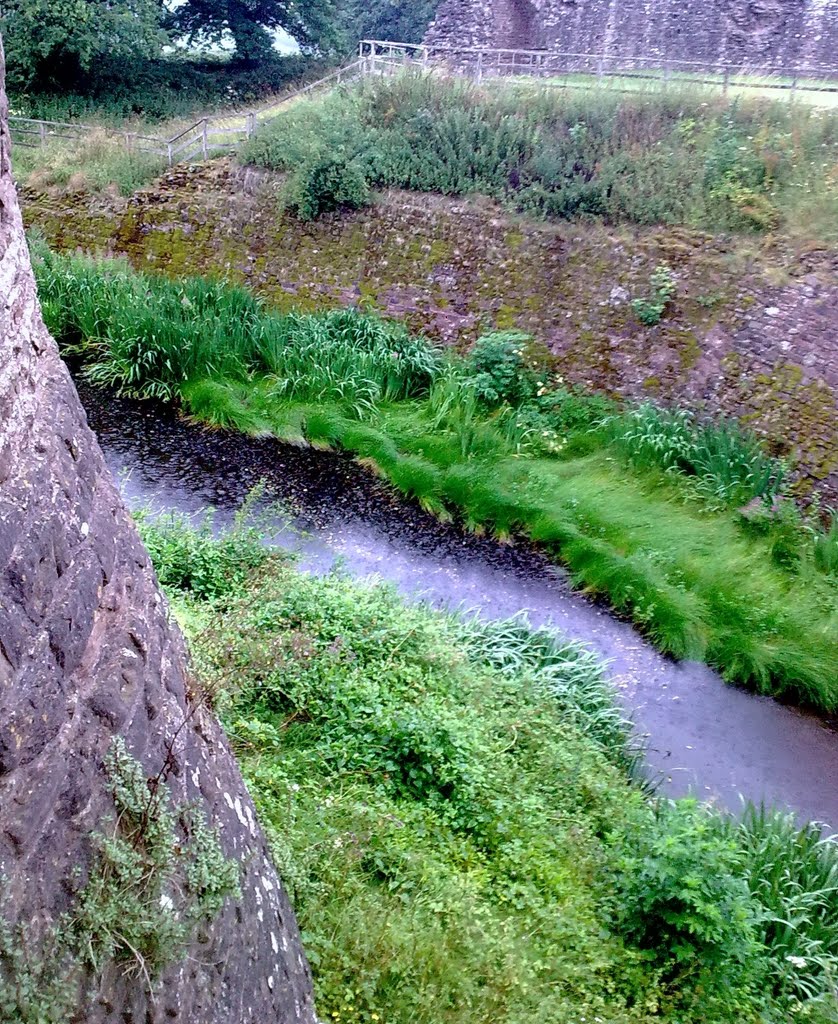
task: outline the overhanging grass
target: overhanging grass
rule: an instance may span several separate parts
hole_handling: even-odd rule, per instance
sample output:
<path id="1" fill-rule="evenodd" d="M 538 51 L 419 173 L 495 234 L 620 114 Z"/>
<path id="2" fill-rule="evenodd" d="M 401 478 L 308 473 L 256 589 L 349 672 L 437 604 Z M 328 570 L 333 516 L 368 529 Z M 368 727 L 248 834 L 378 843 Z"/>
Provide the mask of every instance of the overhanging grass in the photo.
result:
<path id="1" fill-rule="evenodd" d="M 577 584 L 603 597 L 637 624 L 661 650 L 676 657 L 703 660 L 719 669 L 727 680 L 829 710 L 838 706 L 838 616 L 833 585 L 815 570 L 786 570 L 775 564 L 768 539 L 748 536 L 729 513 L 713 512 L 685 502 L 676 484 L 662 474 L 631 472 L 607 449 L 574 460 L 521 459 L 504 452 L 499 439 L 495 458 L 476 459 L 460 456 L 457 439 L 442 438 L 420 406 L 385 406 L 371 422 L 360 425 L 335 406 L 296 408 L 267 402 L 257 387 L 256 414 L 243 388 L 236 402 L 225 404 L 225 425 L 253 433 L 255 422 L 283 424 L 295 413 L 301 434 L 316 443 L 340 446 L 372 464 L 383 477 L 430 508 L 457 511 L 468 525 L 506 537 L 519 532 L 540 543 L 569 567 Z M 192 405 L 192 389 L 184 389 L 186 408 L 212 421 Z"/>
<path id="2" fill-rule="evenodd" d="M 771 461 L 739 442 L 732 431 L 704 431 L 702 443 L 681 454 L 694 475 L 689 478 L 654 468 L 648 436 L 683 445 L 685 425 L 644 418 L 643 459 L 627 459 L 619 434 L 586 426 L 586 404 L 577 396 L 557 391 L 548 396 L 549 422 L 540 408 L 488 407 L 467 375 L 468 365 L 454 360 L 441 374 L 439 353 L 400 326 L 352 311 L 309 316 L 274 314 L 245 290 L 196 279 L 176 283 L 135 273 L 126 266 L 43 254 L 35 261 L 45 319 L 57 337 L 86 360 L 85 374 L 130 393 L 179 401 L 193 418 L 210 426 L 349 451 L 439 516 L 460 515 L 467 526 L 508 538 L 518 534 L 531 538 L 569 566 L 575 581 L 632 619 L 662 650 L 678 658 L 699 658 L 718 668 L 728 680 L 828 710 L 838 707 L 838 614 L 829 533 L 815 542 L 792 535 L 746 524 L 725 500 L 773 495 Z M 526 370 L 509 362 L 510 349 L 496 340 L 485 349 L 508 379 Z M 722 458 L 723 468 L 701 478 L 698 463 L 734 448 L 742 459 Z M 709 482 L 717 512 L 696 496 L 695 481 Z M 545 432 L 527 427 L 527 415 L 554 426 Z"/>

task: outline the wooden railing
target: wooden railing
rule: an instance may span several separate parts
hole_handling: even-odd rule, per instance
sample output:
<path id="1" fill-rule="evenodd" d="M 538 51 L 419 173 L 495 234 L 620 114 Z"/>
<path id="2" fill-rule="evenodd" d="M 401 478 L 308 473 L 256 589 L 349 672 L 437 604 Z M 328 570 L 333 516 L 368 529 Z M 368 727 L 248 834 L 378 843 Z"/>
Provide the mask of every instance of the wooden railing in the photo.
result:
<path id="1" fill-rule="evenodd" d="M 624 56 L 606 53 L 582 53 L 551 50 L 459 47 L 401 43 L 393 41 L 365 40 L 360 43 L 359 56 L 364 65 L 364 73 L 379 73 L 408 66 L 439 69 L 476 78 L 517 76 L 539 78 L 547 85 L 568 86 L 570 77 L 579 76 L 578 85 L 585 85 L 584 79 L 593 76 L 602 81 L 610 80 L 638 79 L 665 84 L 678 81 L 689 84 L 782 90 L 794 94 L 798 92 L 838 92 L 838 65 L 815 64 L 804 66 L 738 64 L 721 61 L 691 61 L 668 59 L 659 56 Z"/>
<path id="2" fill-rule="evenodd" d="M 242 142 L 252 137 L 259 129 L 280 116 L 283 110 L 297 99 L 357 78 L 365 72 L 363 62 L 359 59 L 277 99 L 268 108 L 239 114 L 229 114 L 203 118 L 171 137 L 155 136 L 76 123 L 66 123 L 14 116 L 8 117 L 14 145 L 26 147 L 42 147 L 54 141 L 78 141 L 101 135 L 123 144 L 128 152 L 145 153 L 163 158 L 170 167 L 177 163 L 204 160 L 215 155 L 235 151 Z"/>
<path id="3" fill-rule="evenodd" d="M 694 62 L 648 57 L 621 57 L 611 54 L 589 54 L 542 50 L 458 48 L 373 40 L 361 41 L 357 60 L 274 101 L 270 106 L 258 111 L 204 117 L 171 138 L 85 125 L 11 116 L 8 123 L 16 146 L 37 147 L 57 141 L 78 141 L 98 132 L 123 143 L 127 151 L 157 155 L 170 166 L 180 162 L 193 162 L 236 150 L 238 146 L 280 115 L 285 108 L 299 98 L 365 76 L 397 73 L 401 69 L 413 67 L 482 79 L 492 77 L 535 77 L 544 85 L 584 87 L 594 75 L 600 82 L 610 81 L 617 88 L 626 88 L 628 78 L 666 85 L 671 82 L 719 86 L 725 91 L 732 87 L 785 90 L 792 96 L 799 92 L 838 92 L 838 67 L 814 66 L 803 68 L 743 66 L 720 62 Z"/>

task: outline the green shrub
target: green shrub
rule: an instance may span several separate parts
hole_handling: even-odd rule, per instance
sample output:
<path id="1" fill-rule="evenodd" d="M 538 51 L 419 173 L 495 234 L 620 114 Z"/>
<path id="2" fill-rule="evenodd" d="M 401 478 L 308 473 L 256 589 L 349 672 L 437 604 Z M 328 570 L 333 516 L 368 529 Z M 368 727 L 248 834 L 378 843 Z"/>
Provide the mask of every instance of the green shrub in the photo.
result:
<path id="1" fill-rule="evenodd" d="M 360 166 L 367 184 L 455 195 L 483 194 L 534 216 L 688 225 L 711 230 L 768 230 L 779 226 L 833 236 L 838 229 L 830 171 L 838 155 L 838 116 L 819 109 L 756 100 L 731 103 L 723 96 L 670 85 L 667 90 L 625 93 L 597 89 L 538 90 L 530 84 L 476 84 L 411 73 L 372 80 L 292 108 L 244 148 L 243 160 L 286 171 L 311 158 L 339 153 Z M 653 295 L 638 309 L 653 320 L 660 300 Z"/>
<path id="2" fill-rule="evenodd" d="M 714 811 L 689 799 L 676 803 L 662 802 L 655 812 L 654 827 L 628 838 L 628 844 L 637 843 L 625 860 L 618 885 L 618 910 L 620 929 L 630 941 L 652 954 L 670 982 L 690 977 L 700 989 L 720 995 L 748 977 L 760 955 L 757 933 L 758 918 L 749 890 L 742 876 L 744 857 L 741 847 L 727 835 Z"/>
<path id="3" fill-rule="evenodd" d="M 77 72 L 70 92 L 66 82 L 57 87 L 47 80 L 33 83 L 25 92 L 10 90 L 10 107 L 24 116 L 55 121 L 91 123 L 123 128 L 126 121 L 139 118 L 151 124 L 171 119 L 195 118 L 210 109 L 221 106 L 241 109 L 249 104 L 263 103 L 265 99 L 304 77 L 317 76 L 325 67 L 306 55 L 274 55 L 273 59 L 261 60 L 257 68 L 246 68 L 224 57 L 195 59 L 178 50 L 166 58 L 128 60 L 103 57 L 93 62 L 89 69 Z"/>
<path id="4" fill-rule="evenodd" d="M 265 545 L 261 528 L 253 517 L 253 507 L 262 494 L 261 489 L 257 488 L 236 516 L 232 528 L 218 532 L 214 529 L 212 515 L 209 511 L 198 521 L 174 512 L 153 516 L 148 511 L 135 512 L 135 518 L 143 541 L 153 560 L 161 585 L 191 594 L 198 598 L 207 599 L 227 597 L 240 591 L 254 570 L 265 563 L 271 554 Z"/>
<path id="5" fill-rule="evenodd" d="M 505 403 L 519 405 L 534 396 L 537 387 L 536 378 L 529 350 L 532 345 L 531 337 L 520 332 L 506 331 L 484 335 L 477 340 L 467 356 L 466 368 L 472 379 L 477 396 L 488 405 L 493 406 Z"/>
<path id="6" fill-rule="evenodd" d="M 283 204 L 301 220 L 306 221 L 314 220 L 324 214 L 344 209 L 360 209 L 370 203 L 370 192 L 362 169 L 357 163 L 349 162 L 344 157 L 324 156 L 306 162 L 295 171 L 286 187 L 283 197 Z"/>

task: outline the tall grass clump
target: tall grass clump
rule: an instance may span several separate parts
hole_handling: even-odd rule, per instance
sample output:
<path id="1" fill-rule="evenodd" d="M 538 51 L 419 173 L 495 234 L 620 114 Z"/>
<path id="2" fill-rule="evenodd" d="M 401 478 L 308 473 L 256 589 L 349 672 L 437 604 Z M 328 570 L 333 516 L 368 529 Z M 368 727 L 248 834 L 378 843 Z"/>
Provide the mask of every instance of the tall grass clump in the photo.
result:
<path id="1" fill-rule="evenodd" d="M 426 392 L 438 368 L 439 356 L 424 338 L 412 336 L 402 325 L 353 310 L 308 315 L 275 313 L 244 289 L 197 277 L 173 281 L 158 276 L 138 274 L 122 261 L 95 261 L 79 256 L 60 256 L 36 245 L 34 266 L 45 320 L 53 335 L 72 352 L 81 353 L 87 362 L 86 375 L 95 383 L 114 387 L 124 394 L 174 400 L 188 382 L 206 378 L 242 381 L 255 374 L 267 376 L 277 397 L 336 401 L 356 411 L 372 408 L 379 401 L 401 399 Z"/>
<path id="2" fill-rule="evenodd" d="M 455 195 L 483 194 L 538 217 L 595 218 L 613 222 L 681 224 L 709 229 L 756 231 L 811 225 L 815 209 L 828 214 L 820 232 L 834 235 L 835 183 L 830 171 L 838 157 L 838 115 L 831 111 L 761 100 L 729 99 L 686 87 L 629 94 L 611 93 L 596 88 L 565 90 L 494 84 L 486 85 L 411 73 L 365 82 L 293 108 L 243 148 L 244 161 L 287 172 L 331 155 L 362 171 L 368 184 Z"/>
<path id="3" fill-rule="evenodd" d="M 39 148 L 14 147 L 13 170 L 17 183 L 39 191 L 59 190 L 77 193 L 100 192 L 111 189 L 124 196 L 130 195 L 160 176 L 166 168 L 166 160 L 158 155 L 127 150 L 124 138 L 120 135 L 113 135 L 103 130 L 98 130 L 73 141 L 52 141 Z"/>
<path id="4" fill-rule="evenodd" d="M 823 1010 L 823 1021 L 838 1018 L 838 840 L 824 835 L 818 824 L 800 825 L 791 814 L 748 804 L 741 819 L 731 818 L 726 821 L 726 831 L 743 851 L 746 881 L 760 909 L 759 926 L 762 941 L 770 953 L 769 983 L 774 993 L 796 1008 L 810 1001 Z"/>
<path id="5" fill-rule="evenodd" d="M 820 571 L 838 578 L 838 512 L 832 510 L 829 514 L 829 522 L 825 529 L 816 530 L 813 543 L 815 564 Z"/>
<path id="6" fill-rule="evenodd" d="M 730 421 L 701 422 L 689 411 L 681 409 L 663 409 L 648 402 L 611 420 L 610 428 L 618 450 L 634 465 L 641 467 L 655 467 L 691 478 L 699 492 L 724 506 L 743 505 L 755 498 L 770 500 L 782 492 L 786 471 L 782 462 L 766 454 L 755 437 Z"/>

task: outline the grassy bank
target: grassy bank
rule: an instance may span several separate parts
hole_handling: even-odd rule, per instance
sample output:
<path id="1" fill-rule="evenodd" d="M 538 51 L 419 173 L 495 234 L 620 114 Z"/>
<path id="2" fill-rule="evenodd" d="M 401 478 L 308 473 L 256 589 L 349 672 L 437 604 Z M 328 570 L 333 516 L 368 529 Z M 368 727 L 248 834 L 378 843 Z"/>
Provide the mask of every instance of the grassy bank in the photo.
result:
<path id="1" fill-rule="evenodd" d="M 81 357 L 92 381 L 141 396 L 180 402 L 188 413 L 210 426 L 344 448 L 440 516 L 460 515 L 469 528 L 532 538 L 569 567 L 578 585 L 605 597 L 663 650 L 679 658 L 704 659 L 729 680 L 829 710 L 838 706 L 838 613 L 835 600 L 838 530 L 824 531 L 818 518 L 805 519 L 783 495 L 785 467 L 763 453 L 755 441 L 728 424 L 697 424 L 689 416 L 648 407 L 622 411 L 604 399 L 567 390 L 537 348 L 518 334 L 484 338 L 467 359 L 443 356 L 420 338 L 411 337 L 401 326 L 347 310 L 323 315 L 276 315 L 245 291 L 194 279 L 177 283 L 137 274 L 123 266 L 41 253 L 35 263 L 45 320 L 65 349 Z"/>
<path id="2" fill-rule="evenodd" d="M 712 230 L 783 231 L 830 240 L 838 238 L 838 114 L 783 102 L 733 99 L 684 86 L 625 95 L 601 90 L 534 90 L 531 85 L 477 85 L 430 76 L 406 75 L 374 80 L 294 107 L 245 147 L 241 159 L 256 165 L 294 173 L 288 190 L 292 201 L 302 192 L 324 193 L 324 182 L 341 182 L 343 201 L 364 201 L 363 186 L 390 186 L 451 195 L 483 194 L 531 215 L 648 224 L 680 224 Z"/>
<path id="3" fill-rule="evenodd" d="M 40 147 L 13 146 L 13 170 L 17 185 L 33 188 L 39 192 L 55 190 L 77 193 L 96 193 L 113 190 L 127 197 L 157 178 L 166 170 L 166 159 L 149 153 L 129 152 L 123 136 L 110 134 L 103 128 L 73 141 L 51 141 Z"/>
<path id="4" fill-rule="evenodd" d="M 684 1023 L 834 1021 L 838 933 L 838 850 L 810 828 L 798 833 L 786 818 L 752 811 L 739 823 L 687 802 L 653 804 L 637 783 L 637 760 L 599 668 L 589 653 L 546 631 L 532 631 L 520 622 L 485 624 L 407 606 L 387 587 L 335 577 L 311 578 L 270 557 L 246 523 L 220 539 L 179 519 L 145 520 L 140 529 L 191 637 L 196 669 L 225 722 L 301 925 L 323 1020 L 362 1024 L 568 1024 L 587 1021 Z"/>

